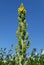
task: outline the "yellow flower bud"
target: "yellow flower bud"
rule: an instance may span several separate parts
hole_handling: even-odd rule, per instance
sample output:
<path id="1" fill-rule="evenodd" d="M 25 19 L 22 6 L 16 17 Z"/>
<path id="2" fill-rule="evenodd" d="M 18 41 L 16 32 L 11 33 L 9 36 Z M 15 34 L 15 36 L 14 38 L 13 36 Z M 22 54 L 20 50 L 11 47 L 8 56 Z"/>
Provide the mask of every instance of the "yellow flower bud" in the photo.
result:
<path id="1" fill-rule="evenodd" d="M 22 3 L 21 5 L 18 9 L 18 13 L 21 13 L 24 9 L 24 7 Z"/>

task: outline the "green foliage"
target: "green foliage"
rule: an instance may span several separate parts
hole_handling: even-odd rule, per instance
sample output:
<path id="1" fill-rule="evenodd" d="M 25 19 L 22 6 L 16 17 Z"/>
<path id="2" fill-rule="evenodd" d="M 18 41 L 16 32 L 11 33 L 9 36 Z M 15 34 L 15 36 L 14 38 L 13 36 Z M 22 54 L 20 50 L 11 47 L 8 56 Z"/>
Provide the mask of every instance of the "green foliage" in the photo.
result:
<path id="1" fill-rule="evenodd" d="M 34 48 L 31 53 L 26 59 L 22 61 L 21 63 L 23 63 L 23 61 L 24 61 L 24 65 L 44 65 L 44 51 L 42 50 L 42 52 L 40 54 L 37 53 L 36 48 Z M 3 49 L 0 49 L 0 53 L 1 53 L 0 56 L 1 59 L 0 59 L 0 65 L 19 65 L 19 64 L 21 60 L 24 59 L 23 55 L 22 55 L 19 57 L 19 55 L 16 53 L 16 56 L 10 54 L 13 57 L 10 59 L 10 56 L 9 59 L 6 60 L 5 58 L 7 58 L 7 57 L 4 57 L 4 54 L 3 54 L 3 57 L 1 55 L 5 51 Z M 18 45 L 16 47 L 18 47 Z M 9 54 L 7 54 L 9 56 Z M 2 60 L 2 59 L 4 59 Z M 2 50 L 3 50 L 3 51 Z M 6 53 L 6 52 L 5 52 Z M 19 60 L 20 60 L 20 61 Z"/>

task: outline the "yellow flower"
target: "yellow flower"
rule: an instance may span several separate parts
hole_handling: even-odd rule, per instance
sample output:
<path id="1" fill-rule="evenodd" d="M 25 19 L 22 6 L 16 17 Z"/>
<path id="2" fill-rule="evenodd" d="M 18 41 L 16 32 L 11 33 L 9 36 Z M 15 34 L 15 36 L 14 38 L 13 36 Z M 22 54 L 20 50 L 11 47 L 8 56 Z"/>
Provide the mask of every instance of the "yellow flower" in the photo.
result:
<path id="1" fill-rule="evenodd" d="M 19 11 L 23 11 L 24 7 L 21 6 L 19 9 Z"/>
<path id="2" fill-rule="evenodd" d="M 24 7 L 22 3 L 21 5 L 18 9 L 18 12 L 22 12 L 24 9 Z"/>

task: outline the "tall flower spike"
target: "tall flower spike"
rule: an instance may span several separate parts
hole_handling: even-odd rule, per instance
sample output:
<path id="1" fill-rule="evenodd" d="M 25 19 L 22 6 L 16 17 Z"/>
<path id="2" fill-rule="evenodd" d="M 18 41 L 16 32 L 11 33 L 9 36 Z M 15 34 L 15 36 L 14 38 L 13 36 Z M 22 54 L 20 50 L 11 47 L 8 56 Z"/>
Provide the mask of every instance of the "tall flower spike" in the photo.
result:
<path id="1" fill-rule="evenodd" d="M 26 52 L 30 45 L 29 41 L 28 40 L 28 32 L 27 34 L 26 30 L 28 26 L 26 22 L 26 17 L 25 19 L 26 11 L 23 4 L 22 3 L 18 9 L 18 15 L 19 13 L 18 20 L 19 24 L 18 29 L 16 33 L 18 40 L 19 49 L 18 47 L 16 50 L 17 54 L 16 54 L 19 60 L 17 64 L 16 65 L 19 63 L 19 65 L 26 65 L 26 64 L 29 65 L 27 63 L 29 62 L 24 61 L 26 60 Z M 18 48 L 19 51 L 17 51 Z M 27 44 L 27 42 L 28 42 L 28 43 Z M 27 49 L 27 47 L 28 47 L 28 48 Z M 19 54 L 18 55 L 18 53 L 19 53 Z M 26 62 L 26 63 L 25 63 L 25 62 Z"/>

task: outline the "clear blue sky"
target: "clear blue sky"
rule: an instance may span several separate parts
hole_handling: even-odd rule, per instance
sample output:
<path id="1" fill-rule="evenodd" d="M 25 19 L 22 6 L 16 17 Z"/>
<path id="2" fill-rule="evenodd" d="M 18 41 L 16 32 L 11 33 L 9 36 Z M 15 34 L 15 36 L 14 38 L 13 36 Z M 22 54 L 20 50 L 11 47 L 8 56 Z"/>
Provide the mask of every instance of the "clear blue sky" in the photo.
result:
<path id="1" fill-rule="evenodd" d="M 44 49 L 44 0 L 0 0 L 0 49 L 2 47 L 3 48 L 7 47 L 5 48 L 10 49 L 11 45 L 12 44 L 16 45 L 17 44 L 16 31 L 18 27 L 18 19 L 17 21 L 18 15 L 18 11 L 17 10 L 21 3 L 23 3 L 27 11 L 26 18 L 28 24 L 28 28 L 29 38 L 31 42 L 31 45 L 29 50 L 31 51 L 33 48 L 37 48 L 37 49 L 39 52 L 41 48 Z"/>

